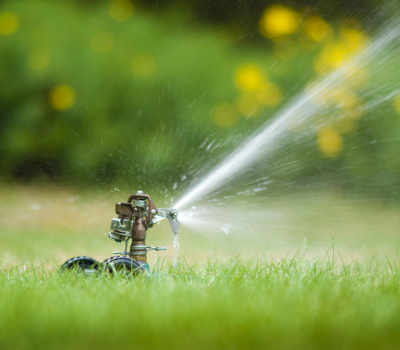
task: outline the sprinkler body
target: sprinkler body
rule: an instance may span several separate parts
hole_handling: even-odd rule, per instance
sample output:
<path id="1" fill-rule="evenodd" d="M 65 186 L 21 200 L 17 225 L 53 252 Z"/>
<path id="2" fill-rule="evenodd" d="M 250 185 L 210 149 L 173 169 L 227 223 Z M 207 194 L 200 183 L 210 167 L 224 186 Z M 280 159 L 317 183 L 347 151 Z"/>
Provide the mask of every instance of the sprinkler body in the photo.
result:
<path id="1" fill-rule="evenodd" d="M 102 270 L 113 272 L 120 269 L 128 272 L 130 271 L 136 274 L 143 271 L 149 271 L 149 266 L 147 263 L 147 251 L 153 250 L 160 251 L 167 249 L 164 247 L 150 247 L 146 245 L 146 238 L 147 230 L 153 227 L 154 224 L 166 218 L 168 218 L 170 224 L 175 235 L 178 233 L 180 223 L 177 218 L 178 214 L 177 209 L 167 209 L 163 208 L 157 209 L 151 197 L 141 191 L 137 191 L 136 193 L 129 196 L 127 202 L 117 202 L 115 211 L 118 217 L 111 220 L 111 230 L 108 235 L 109 238 L 114 240 L 119 243 L 124 242 L 125 246 L 124 251 L 113 252 L 116 256 L 111 257 L 100 263 L 89 257 L 76 257 L 70 259 L 62 265 L 62 270 L 69 270 L 73 268 L 85 271 L 86 276 Z M 131 240 L 131 244 L 128 251 L 128 244 Z M 92 264 L 88 264 L 91 260 Z"/>

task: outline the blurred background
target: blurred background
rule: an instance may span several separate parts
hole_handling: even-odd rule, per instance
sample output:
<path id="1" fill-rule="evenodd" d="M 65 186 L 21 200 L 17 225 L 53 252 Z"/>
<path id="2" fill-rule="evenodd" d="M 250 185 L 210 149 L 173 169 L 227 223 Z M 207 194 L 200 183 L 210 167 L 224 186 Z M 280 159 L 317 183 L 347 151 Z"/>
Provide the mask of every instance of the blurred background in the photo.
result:
<path id="1" fill-rule="evenodd" d="M 315 81 L 338 69 L 358 54 L 393 31 L 388 27 L 398 6 L 382 0 L 333 1 L 317 0 L 259 1 L 140 0 L 86 0 L 72 1 L 19 0 L 0 2 L 0 178 L 2 190 L 0 214 L 4 244 L 4 261 L 18 253 L 17 247 L 25 229 L 34 231 L 38 248 L 24 248 L 21 256 L 50 257 L 55 251 L 75 255 L 76 246 L 68 247 L 68 232 L 87 234 L 86 251 L 93 240 L 90 231 L 107 230 L 115 201 L 124 201 L 133 190 L 141 189 L 156 197 L 160 206 L 171 205 L 239 145 L 275 118 L 294 98 L 307 92 Z M 298 203 L 291 213 L 316 213 L 310 207 L 326 210 L 319 217 L 323 227 L 325 214 L 333 211 L 331 202 L 347 204 L 336 205 L 342 216 L 361 211 L 363 229 L 356 228 L 353 221 L 341 233 L 345 238 L 370 227 L 376 238 L 387 214 L 391 218 L 390 239 L 385 236 L 385 244 L 391 245 L 398 227 L 396 219 L 400 185 L 399 173 L 400 121 L 400 51 L 396 41 L 380 50 L 381 56 L 351 70 L 344 84 L 319 96 L 330 109 L 330 122 L 320 127 L 313 126 L 328 113 L 312 116 L 292 130 L 282 147 L 291 146 L 276 158 L 253 167 L 228 188 L 211 196 L 215 197 L 233 193 L 241 197 L 249 189 L 264 201 L 290 198 L 280 204 L 283 213 L 290 203 Z M 310 217 L 284 218 L 277 215 L 272 230 L 290 238 L 294 227 L 300 241 L 310 230 Z M 250 184 L 268 179 L 268 189 Z M 109 250 L 109 246 L 101 244 L 93 252 Z M 280 237 L 275 246 L 287 248 Z M 43 253 L 43 241 L 48 245 L 48 255 Z M 243 250 L 243 246 L 235 244 L 234 253 Z M 308 137 L 297 141 L 305 129 Z M 338 230 L 336 221 L 327 230 Z M 62 238 L 54 238 L 54 232 L 62 232 Z M 321 206 L 321 198 L 329 198 Z"/>

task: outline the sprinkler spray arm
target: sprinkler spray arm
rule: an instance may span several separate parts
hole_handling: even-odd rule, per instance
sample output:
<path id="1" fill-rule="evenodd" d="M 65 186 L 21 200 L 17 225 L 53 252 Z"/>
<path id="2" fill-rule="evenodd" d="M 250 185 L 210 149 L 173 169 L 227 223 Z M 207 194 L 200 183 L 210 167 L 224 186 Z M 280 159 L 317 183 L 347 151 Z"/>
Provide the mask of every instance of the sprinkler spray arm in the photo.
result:
<path id="1" fill-rule="evenodd" d="M 178 212 L 176 209 L 172 208 L 170 209 L 160 208 L 159 207 L 158 212 L 153 220 L 153 224 L 159 222 L 164 219 L 167 218 L 175 235 L 178 234 L 180 223 L 177 218 L 178 214 Z"/>

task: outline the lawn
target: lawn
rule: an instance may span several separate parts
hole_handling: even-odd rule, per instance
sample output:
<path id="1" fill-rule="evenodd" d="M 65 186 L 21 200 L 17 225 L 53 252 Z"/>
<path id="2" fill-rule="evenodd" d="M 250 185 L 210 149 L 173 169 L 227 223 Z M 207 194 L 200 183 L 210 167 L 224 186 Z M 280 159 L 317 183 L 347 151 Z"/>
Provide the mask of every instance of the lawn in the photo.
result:
<path id="1" fill-rule="evenodd" d="M 397 225 L 395 208 L 374 207 L 376 227 L 369 227 L 368 236 L 383 222 L 382 236 L 376 238 L 375 251 L 379 253 L 360 256 L 361 248 L 374 252 L 372 236 L 363 248 L 356 245 L 364 228 L 373 225 L 367 220 L 371 215 L 367 205 L 361 209 L 359 203 L 350 212 L 358 219 L 350 220 L 350 215 L 342 220 L 336 244 L 331 244 L 331 237 L 320 237 L 326 244 L 306 253 L 301 246 L 297 251 L 257 251 L 258 240 L 249 251 L 244 244 L 241 254 L 237 255 L 239 248 L 230 249 L 236 238 L 225 237 L 232 244 L 221 246 L 222 238 L 211 241 L 209 235 L 199 239 L 195 233 L 182 230 L 179 266 L 172 267 L 172 234 L 166 224 L 149 232 L 149 244 L 166 244 L 170 250 L 165 253 L 148 253 L 153 273 L 135 278 L 103 274 L 88 278 L 75 273 L 58 274 L 58 266 L 71 256 L 90 255 L 101 261 L 120 247 L 103 235 L 108 229 L 115 202 L 126 198 L 120 192 L 80 193 L 58 188 L 16 187 L 3 189 L 1 203 L 0 323 L 0 349 L 107 349 L 121 347 L 144 349 L 174 348 L 179 349 L 229 348 L 296 349 L 398 349 L 400 334 L 399 258 L 392 239 Z M 340 251 L 345 233 L 353 231 L 356 235 L 344 256 Z M 288 235 L 293 235 L 294 245 L 299 242 L 300 231 L 288 230 Z M 304 234 L 312 226 L 320 225 L 321 217 L 305 226 Z M 316 235 L 320 230 L 316 228 L 311 234 Z M 326 205 L 331 211 L 336 207 Z"/>
<path id="2" fill-rule="evenodd" d="M 291 349 L 397 349 L 400 339 L 399 268 L 375 264 L 316 262 L 295 259 L 272 262 L 261 261 L 249 263 L 237 258 L 222 262 L 206 262 L 188 266 L 183 263 L 177 268 L 160 264 L 154 270 L 152 275 L 133 278 L 102 276 L 90 278 L 72 274 L 62 275 L 48 271 L 45 266 L 26 265 L 2 270 L 0 274 L 0 331 L 1 349 L 106 349 L 125 346 L 142 349 L 174 348 L 179 349 L 230 348 Z"/>

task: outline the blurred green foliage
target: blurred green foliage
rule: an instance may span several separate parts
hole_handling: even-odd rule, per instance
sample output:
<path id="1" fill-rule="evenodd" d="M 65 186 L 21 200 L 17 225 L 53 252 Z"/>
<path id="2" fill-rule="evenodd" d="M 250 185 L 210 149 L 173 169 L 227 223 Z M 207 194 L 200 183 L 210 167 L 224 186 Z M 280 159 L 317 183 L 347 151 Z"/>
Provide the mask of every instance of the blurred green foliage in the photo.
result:
<path id="1" fill-rule="evenodd" d="M 144 12 L 138 13 L 122 6 L 121 14 L 112 14 L 112 3 L 100 4 L 90 9 L 76 6 L 73 2 L 57 3 L 37 0 L 1 3 L 2 14 L 12 13 L 16 18 L 16 30 L 0 37 L 1 75 L 0 108 L 1 112 L 0 147 L 2 176 L 9 178 L 30 179 L 41 175 L 87 183 L 94 180 L 100 182 L 135 176 L 141 181 L 151 178 L 156 179 L 175 178 L 181 173 L 180 162 L 186 167 L 195 146 L 201 144 L 216 129 L 210 120 L 210 113 L 216 104 L 235 96 L 232 73 L 243 56 L 223 33 L 204 26 L 198 28 L 190 16 L 172 12 L 160 19 Z"/>
<path id="2" fill-rule="evenodd" d="M 214 20 L 203 10 L 209 20 L 198 21 L 199 3 L 185 6 L 178 2 L 159 11 L 158 3 L 134 4 L 128 0 L 92 1 L 78 4 L 74 1 L 57 3 L 43 0 L 0 2 L 0 160 L 1 178 L 8 180 L 27 180 L 42 178 L 81 185 L 111 183 L 127 184 L 132 182 L 173 184 L 183 176 L 195 177 L 199 169 L 218 163 L 225 154 L 259 127 L 318 75 L 318 60 L 325 51 L 334 62 L 342 52 L 333 44 L 333 38 L 347 36 L 327 22 L 315 10 L 309 9 L 306 15 L 289 7 L 277 7 L 286 24 L 282 28 L 281 21 L 270 24 L 266 12 L 256 11 L 261 5 L 243 8 L 243 18 L 257 12 L 257 33 L 263 41 L 246 43 L 242 34 L 246 27 L 237 20 L 238 30 L 231 26 L 213 26 Z M 311 143 L 297 143 L 294 135 L 291 152 L 284 160 L 290 167 L 283 168 L 281 163 L 268 169 L 283 181 L 309 181 L 321 175 L 342 179 L 344 184 L 366 183 L 377 189 L 382 179 L 400 189 L 400 183 L 393 174 L 400 169 L 398 160 L 390 156 L 398 144 L 395 134 L 397 120 L 385 120 L 364 114 L 357 132 L 347 133 L 335 125 L 316 135 Z M 372 91 L 377 91 L 389 80 L 397 80 L 390 70 L 380 75 L 380 79 L 371 81 Z M 341 22 L 358 29 L 349 34 L 363 42 L 365 37 L 356 18 L 347 18 Z M 396 104 L 391 98 L 381 111 L 379 115 L 395 114 Z M 314 33 L 306 20 L 316 18 L 319 27 Z M 347 112 L 354 112 L 358 99 L 354 97 Z M 303 15 L 304 27 L 291 23 Z M 225 14 L 233 19 L 240 14 L 233 9 Z M 277 25 L 278 34 L 268 31 L 267 25 Z M 352 14 L 361 16 L 366 7 L 358 13 L 354 4 Z M 218 6 L 210 2 L 201 6 Z M 307 2 L 293 4 L 299 8 Z M 206 160 L 203 150 L 209 148 Z M 278 37 L 281 29 L 286 36 Z M 254 99 L 258 104 L 252 109 Z M 378 145 L 370 143 L 379 139 Z M 387 195 L 395 193 L 390 188 Z"/>
<path id="3" fill-rule="evenodd" d="M 227 26 L 233 31 L 237 33 L 240 41 L 257 40 L 261 37 L 257 26 L 261 13 L 268 7 L 278 3 L 288 7 L 292 7 L 301 12 L 306 13 L 316 10 L 325 18 L 332 20 L 341 19 L 347 17 L 356 17 L 363 21 L 367 21 L 372 22 L 376 25 L 380 25 L 384 19 L 381 12 L 376 9 L 388 2 L 384 0 L 354 0 L 350 2 L 345 0 L 281 0 L 277 1 L 271 0 L 236 0 L 232 1 L 220 0 L 207 1 L 201 0 L 142 0 L 138 3 L 143 7 L 155 11 L 162 12 L 174 7 L 181 7 L 193 13 L 198 21 L 208 23 L 212 23 L 218 26 Z M 86 0 L 89 4 L 95 1 L 100 2 L 105 0 Z"/>
<path id="4" fill-rule="evenodd" d="M 232 63 L 228 41 L 216 33 L 209 34 L 206 30 L 193 31 L 190 19 L 168 15 L 161 20 L 146 14 L 134 14 L 131 21 L 117 21 L 110 17 L 109 3 L 88 10 L 67 2 L 57 3 L 46 1 L 22 1 L 2 4 L 1 11 L 12 11 L 18 16 L 19 26 L 15 33 L 0 37 L 1 73 L 1 146 L 0 144 L 2 176 L 29 178 L 41 173 L 88 182 L 97 179 L 102 181 L 111 179 L 122 171 L 135 171 L 138 161 L 142 170 L 156 162 L 159 179 L 173 170 L 171 160 L 182 156 L 186 144 L 202 142 L 208 133 L 209 112 L 216 100 L 232 94 L 234 89 L 229 83 Z M 52 94 L 57 87 L 66 90 L 52 103 Z M 178 124 L 182 132 L 174 132 Z M 220 81 L 227 81 L 222 89 Z"/>

